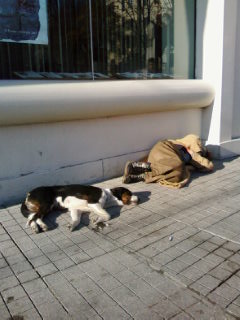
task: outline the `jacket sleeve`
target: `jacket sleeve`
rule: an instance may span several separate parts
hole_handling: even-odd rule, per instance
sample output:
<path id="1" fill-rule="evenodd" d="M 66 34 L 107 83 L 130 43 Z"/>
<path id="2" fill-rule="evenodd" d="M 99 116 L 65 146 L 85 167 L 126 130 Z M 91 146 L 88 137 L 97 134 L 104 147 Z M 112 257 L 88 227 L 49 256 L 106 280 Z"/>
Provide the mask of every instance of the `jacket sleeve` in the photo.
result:
<path id="1" fill-rule="evenodd" d="M 192 155 L 192 161 L 191 159 L 190 164 L 197 168 L 199 171 L 204 172 L 209 172 L 213 170 L 214 169 L 214 165 L 213 165 L 212 161 L 208 160 L 207 158 L 203 157 L 198 153 L 196 152 L 192 152 L 191 157 Z"/>

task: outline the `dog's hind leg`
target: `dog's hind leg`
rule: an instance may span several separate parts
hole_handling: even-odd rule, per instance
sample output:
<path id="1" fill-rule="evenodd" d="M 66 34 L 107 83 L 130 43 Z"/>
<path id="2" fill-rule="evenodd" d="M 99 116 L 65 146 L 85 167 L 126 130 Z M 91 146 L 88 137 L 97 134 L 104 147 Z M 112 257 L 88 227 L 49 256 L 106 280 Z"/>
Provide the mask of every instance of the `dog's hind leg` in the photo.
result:
<path id="1" fill-rule="evenodd" d="M 88 205 L 94 212 L 98 216 L 96 220 L 92 222 L 94 223 L 93 224 L 97 226 L 97 224 L 101 222 L 105 222 L 109 220 L 111 217 L 109 213 L 104 209 L 103 209 L 101 205 L 97 203 L 98 204 L 90 204 Z"/>
<path id="2" fill-rule="evenodd" d="M 71 232 L 72 231 L 79 225 L 79 224 L 81 220 L 81 218 L 82 212 L 80 210 L 76 209 L 71 209 L 70 212 L 71 217 L 72 221 L 71 222 L 68 226 Z"/>

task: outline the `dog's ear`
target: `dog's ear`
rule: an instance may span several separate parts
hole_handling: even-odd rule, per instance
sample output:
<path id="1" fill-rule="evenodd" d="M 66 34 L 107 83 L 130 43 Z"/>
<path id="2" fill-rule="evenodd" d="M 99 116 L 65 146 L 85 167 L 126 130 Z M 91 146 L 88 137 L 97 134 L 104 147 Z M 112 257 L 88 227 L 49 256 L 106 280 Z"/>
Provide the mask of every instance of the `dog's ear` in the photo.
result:
<path id="1" fill-rule="evenodd" d="M 118 199 L 118 200 L 122 200 L 122 195 L 123 191 L 121 190 L 124 188 L 120 187 L 118 187 L 110 189 L 112 194 L 114 194 L 112 195 Z"/>
<path id="2" fill-rule="evenodd" d="M 111 190 L 111 191 L 113 195 L 114 196 L 119 200 L 123 202 L 125 204 L 129 204 L 131 201 L 132 192 L 129 190 L 123 187 L 117 187 L 112 189 Z"/>

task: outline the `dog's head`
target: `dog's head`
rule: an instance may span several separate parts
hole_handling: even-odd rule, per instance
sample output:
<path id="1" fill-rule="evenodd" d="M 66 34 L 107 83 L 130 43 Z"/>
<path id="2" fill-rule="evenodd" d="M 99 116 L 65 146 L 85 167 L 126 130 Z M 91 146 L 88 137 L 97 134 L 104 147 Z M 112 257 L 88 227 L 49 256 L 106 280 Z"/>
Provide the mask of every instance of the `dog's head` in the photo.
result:
<path id="1" fill-rule="evenodd" d="M 129 189 L 122 187 L 117 187 L 112 189 L 111 190 L 112 194 L 119 200 L 123 202 L 124 205 L 134 204 L 136 205 L 139 201 L 139 200 L 137 196 L 132 194 L 132 193 Z"/>

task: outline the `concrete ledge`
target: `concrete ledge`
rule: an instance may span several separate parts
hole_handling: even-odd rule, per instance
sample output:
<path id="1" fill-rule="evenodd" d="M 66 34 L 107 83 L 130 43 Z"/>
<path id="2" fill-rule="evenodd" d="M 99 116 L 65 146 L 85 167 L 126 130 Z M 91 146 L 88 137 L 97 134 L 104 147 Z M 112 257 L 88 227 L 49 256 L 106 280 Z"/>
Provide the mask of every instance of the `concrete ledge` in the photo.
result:
<path id="1" fill-rule="evenodd" d="M 194 108 L 201 108 L 209 106 L 212 102 L 214 98 L 214 90 L 212 86 L 203 80 L 125 80 L 123 81 L 83 81 L 79 82 L 63 81 L 0 81 L 0 126 L 66 121 L 98 118 L 147 113 Z"/>

